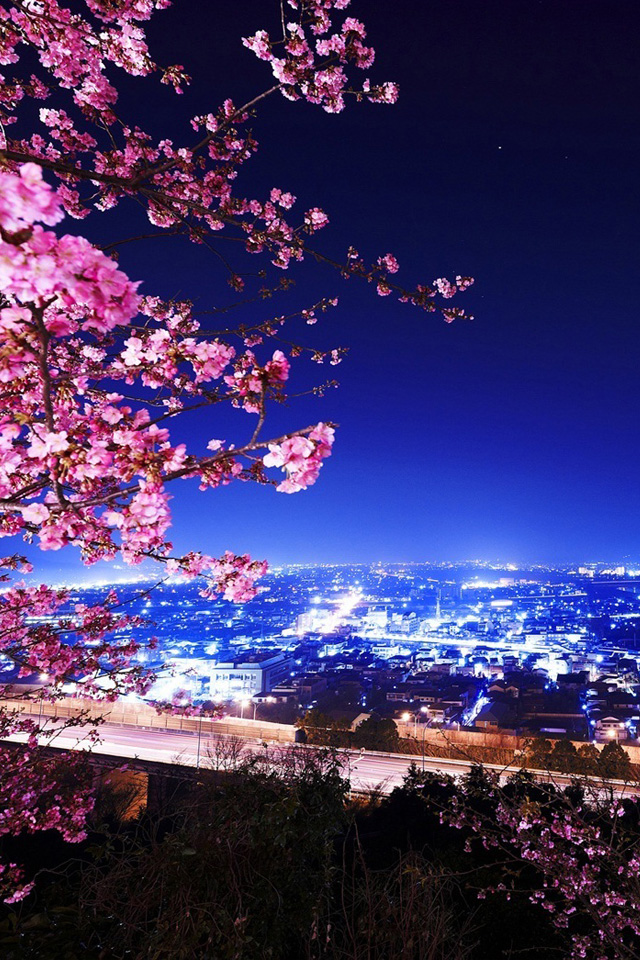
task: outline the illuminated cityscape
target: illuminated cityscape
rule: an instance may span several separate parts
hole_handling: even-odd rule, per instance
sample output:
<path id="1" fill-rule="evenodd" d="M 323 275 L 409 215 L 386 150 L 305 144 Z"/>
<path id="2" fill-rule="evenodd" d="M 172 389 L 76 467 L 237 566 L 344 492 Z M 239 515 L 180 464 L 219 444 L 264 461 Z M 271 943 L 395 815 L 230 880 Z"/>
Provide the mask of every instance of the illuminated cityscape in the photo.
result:
<path id="1" fill-rule="evenodd" d="M 120 597 L 149 621 L 142 634 L 158 636 L 157 665 L 165 664 L 149 698 L 164 701 L 184 694 L 197 703 L 215 703 L 228 715 L 293 724 L 311 708 L 348 723 L 371 714 L 395 720 L 404 736 L 426 727 L 582 740 L 635 742 L 639 728 L 640 572 L 633 567 L 594 564 L 563 568 L 542 565 L 528 568 L 478 562 L 465 564 L 400 564 L 289 566 L 272 569 L 255 601 L 244 606 L 200 597 L 198 583 L 167 582 L 148 592 L 146 584 L 118 585 Z M 71 602 L 91 600 L 94 588 L 74 588 Z"/>

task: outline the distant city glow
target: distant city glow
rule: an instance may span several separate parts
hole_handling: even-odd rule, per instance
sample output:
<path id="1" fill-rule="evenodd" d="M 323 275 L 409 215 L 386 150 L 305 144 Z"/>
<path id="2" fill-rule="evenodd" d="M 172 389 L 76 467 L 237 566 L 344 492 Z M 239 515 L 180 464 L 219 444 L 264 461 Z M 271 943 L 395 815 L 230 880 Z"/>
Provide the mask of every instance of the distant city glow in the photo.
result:
<path id="1" fill-rule="evenodd" d="M 132 613 L 162 610 L 148 631 L 158 635 L 158 651 L 142 648 L 139 659 L 155 669 L 165 663 L 146 699 L 184 703 L 220 703 L 226 712 L 248 721 L 283 716 L 291 723 L 312 705 L 327 711 L 348 689 L 350 709 L 361 713 L 371 703 L 381 715 L 416 725 L 476 729 L 520 729 L 523 735 L 542 732 L 594 738 L 596 742 L 635 738 L 638 725 L 640 642 L 640 585 L 629 581 L 638 564 L 581 567 L 519 569 L 492 566 L 492 577 L 478 575 L 486 566 L 418 564 L 355 565 L 283 566 L 267 575 L 262 593 L 246 607 L 200 597 L 196 583 L 164 583 L 149 595 L 147 582 L 118 587 L 118 595 Z M 94 587 L 71 590 L 68 607 L 92 600 Z M 529 687 L 539 692 L 536 708 L 527 710 Z M 82 694 L 82 679 L 65 687 L 66 694 Z M 50 618 L 45 614 L 33 622 L 47 624 Z M 2 664 L 3 677 L 13 665 Z"/>

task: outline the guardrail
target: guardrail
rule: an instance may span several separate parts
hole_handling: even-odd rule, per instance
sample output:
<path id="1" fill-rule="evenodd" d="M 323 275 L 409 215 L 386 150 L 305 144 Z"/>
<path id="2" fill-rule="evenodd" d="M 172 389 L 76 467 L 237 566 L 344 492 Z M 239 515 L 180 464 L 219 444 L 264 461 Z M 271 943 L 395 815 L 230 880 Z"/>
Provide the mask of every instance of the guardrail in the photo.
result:
<path id="1" fill-rule="evenodd" d="M 194 733 L 209 736 L 217 734 L 245 736 L 271 741 L 294 742 L 295 728 L 290 725 L 236 718 L 187 717 L 168 713 L 158 713 L 153 707 L 122 701 L 110 703 L 77 698 L 68 698 L 54 702 L 13 699 L 2 699 L 3 709 L 50 719 L 72 719 L 84 713 L 88 722 L 101 719 L 111 724 L 147 729 Z"/>

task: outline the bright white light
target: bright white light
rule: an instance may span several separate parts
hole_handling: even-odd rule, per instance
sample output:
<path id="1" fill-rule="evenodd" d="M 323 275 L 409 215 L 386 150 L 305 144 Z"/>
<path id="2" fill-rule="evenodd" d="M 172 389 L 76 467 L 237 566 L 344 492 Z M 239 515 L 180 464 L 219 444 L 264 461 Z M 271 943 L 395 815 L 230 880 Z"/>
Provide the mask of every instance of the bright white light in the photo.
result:
<path id="1" fill-rule="evenodd" d="M 328 615 L 320 630 L 321 634 L 328 634 L 333 633 L 341 622 L 351 614 L 362 598 L 362 591 L 353 591 L 341 600 L 333 613 Z"/>

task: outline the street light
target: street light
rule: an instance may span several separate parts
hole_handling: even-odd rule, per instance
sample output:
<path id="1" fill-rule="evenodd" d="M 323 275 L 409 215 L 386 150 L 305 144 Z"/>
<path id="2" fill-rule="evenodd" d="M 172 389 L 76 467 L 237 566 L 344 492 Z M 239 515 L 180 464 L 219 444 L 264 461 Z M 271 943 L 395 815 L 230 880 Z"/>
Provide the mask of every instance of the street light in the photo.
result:
<path id="1" fill-rule="evenodd" d="M 425 768 L 425 739 L 426 729 L 428 722 L 425 715 L 423 721 L 422 746 L 422 771 L 424 774 Z M 420 708 L 420 712 L 424 715 L 428 714 L 428 709 L 425 705 Z"/>
<path id="2" fill-rule="evenodd" d="M 243 719 L 244 717 L 244 709 L 250 705 L 253 702 L 253 721 L 257 720 L 256 719 L 257 701 L 250 699 L 245 698 L 240 701 L 241 709 L 241 713 L 240 718 Z"/>
<path id="3" fill-rule="evenodd" d="M 41 731 L 42 726 L 43 704 L 43 699 L 42 690 L 40 691 L 39 708 L 38 733 L 38 735 Z M 44 684 L 48 681 L 49 677 L 48 673 L 41 673 L 39 677 L 40 681 Z"/>

